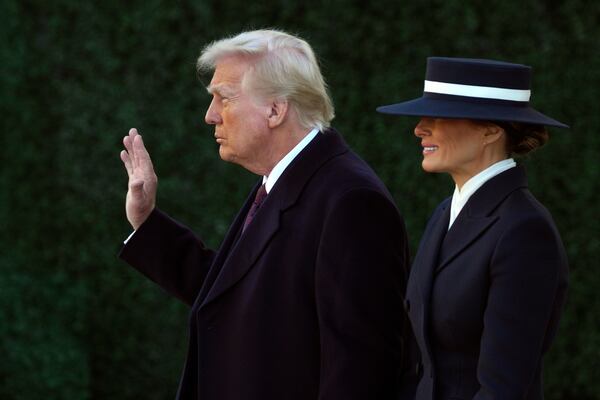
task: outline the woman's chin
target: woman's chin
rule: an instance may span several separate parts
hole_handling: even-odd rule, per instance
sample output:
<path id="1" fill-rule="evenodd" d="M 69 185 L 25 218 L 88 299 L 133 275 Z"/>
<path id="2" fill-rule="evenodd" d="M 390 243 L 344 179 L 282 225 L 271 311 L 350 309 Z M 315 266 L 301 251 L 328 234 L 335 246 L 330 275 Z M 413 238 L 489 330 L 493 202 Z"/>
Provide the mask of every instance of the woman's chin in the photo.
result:
<path id="1" fill-rule="evenodd" d="M 442 172 L 436 165 L 432 163 L 425 159 L 422 163 L 422 168 L 424 171 L 429 173 Z"/>

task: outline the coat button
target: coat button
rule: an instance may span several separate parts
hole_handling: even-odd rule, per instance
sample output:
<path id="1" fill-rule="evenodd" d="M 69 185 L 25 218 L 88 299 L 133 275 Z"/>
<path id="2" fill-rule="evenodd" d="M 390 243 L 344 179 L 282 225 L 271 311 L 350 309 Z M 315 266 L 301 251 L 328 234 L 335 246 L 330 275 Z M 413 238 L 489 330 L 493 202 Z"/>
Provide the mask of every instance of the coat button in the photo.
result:
<path id="1" fill-rule="evenodd" d="M 404 308 L 407 314 L 408 313 L 410 312 L 410 301 L 409 299 L 405 299 L 404 304 Z"/>

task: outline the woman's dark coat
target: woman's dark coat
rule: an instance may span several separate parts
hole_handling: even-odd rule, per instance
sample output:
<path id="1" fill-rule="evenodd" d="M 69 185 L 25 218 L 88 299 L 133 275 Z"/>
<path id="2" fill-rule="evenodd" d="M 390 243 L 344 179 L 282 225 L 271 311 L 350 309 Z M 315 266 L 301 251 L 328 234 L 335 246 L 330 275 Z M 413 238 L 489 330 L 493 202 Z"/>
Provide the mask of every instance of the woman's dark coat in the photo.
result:
<path id="1" fill-rule="evenodd" d="M 446 199 L 435 211 L 428 224 L 412 267 L 407 292 L 407 307 L 421 354 L 420 372 L 422 376 L 417 392 L 417 400 L 442 399 L 543 399 L 542 358 L 555 336 L 564 301 L 567 284 L 567 259 L 560 237 L 550 214 L 529 192 L 524 168 L 516 167 L 503 172 L 488 181 L 472 195 L 449 230 L 450 199 Z"/>

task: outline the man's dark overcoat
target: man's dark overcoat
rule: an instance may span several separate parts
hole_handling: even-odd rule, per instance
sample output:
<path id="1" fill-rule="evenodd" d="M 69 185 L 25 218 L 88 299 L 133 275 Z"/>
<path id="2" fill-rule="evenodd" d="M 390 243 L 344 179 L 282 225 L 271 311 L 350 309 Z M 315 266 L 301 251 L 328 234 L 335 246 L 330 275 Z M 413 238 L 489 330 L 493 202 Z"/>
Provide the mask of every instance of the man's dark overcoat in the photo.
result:
<path id="1" fill-rule="evenodd" d="M 259 185 L 255 187 L 235 219 L 218 251 L 211 251 L 188 229 L 156 209 L 125 246 L 119 256 L 172 294 L 191 306 L 189 321 L 189 347 L 177 399 L 225 400 L 396 399 L 403 366 L 403 338 L 408 325 L 402 305 L 407 277 L 407 245 L 404 224 L 387 190 L 367 164 L 351 151 L 335 131 L 329 129 L 311 141 L 282 174 L 247 229 L 241 234 L 242 225 Z M 405 384 L 402 390 L 411 391 Z"/>

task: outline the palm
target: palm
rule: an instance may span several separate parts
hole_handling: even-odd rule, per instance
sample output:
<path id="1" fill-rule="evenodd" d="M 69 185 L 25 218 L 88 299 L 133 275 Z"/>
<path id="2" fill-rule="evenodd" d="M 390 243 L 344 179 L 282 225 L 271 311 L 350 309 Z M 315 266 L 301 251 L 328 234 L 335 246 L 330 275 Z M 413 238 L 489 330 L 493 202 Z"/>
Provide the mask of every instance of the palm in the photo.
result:
<path id="1" fill-rule="evenodd" d="M 138 133 L 136 129 L 131 129 L 128 136 L 122 139 L 126 150 L 121 151 L 121 158 L 127 171 L 129 180 L 126 201 L 126 212 L 127 218 L 134 229 L 138 229 L 141 224 L 145 221 L 154 208 L 155 204 L 157 185 L 157 178 L 149 155 L 144 145 L 142 138 Z"/>

